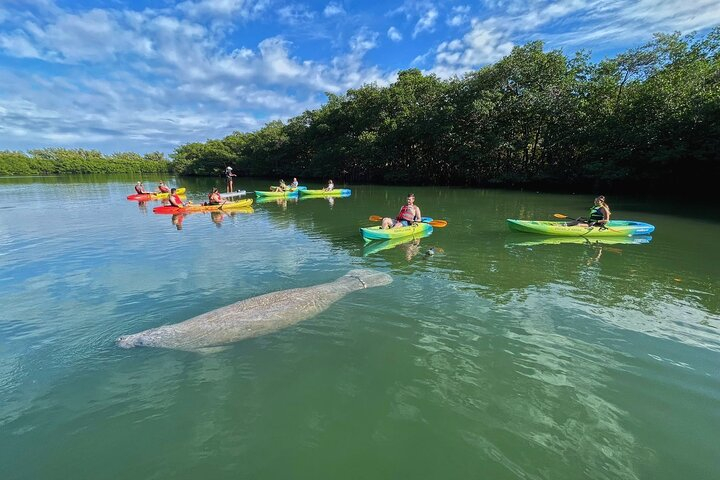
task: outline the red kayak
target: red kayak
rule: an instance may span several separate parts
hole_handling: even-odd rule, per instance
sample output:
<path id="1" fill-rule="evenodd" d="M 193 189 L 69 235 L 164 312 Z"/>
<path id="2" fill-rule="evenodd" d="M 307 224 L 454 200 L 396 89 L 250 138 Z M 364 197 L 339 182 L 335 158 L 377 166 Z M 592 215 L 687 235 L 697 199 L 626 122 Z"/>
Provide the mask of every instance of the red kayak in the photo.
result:
<path id="1" fill-rule="evenodd" d="M 155 192 L 157 193 L 140 194 L 136 194 L 128 195 L 127 198 L 128 200 L 143 201 L 147 201 L 161 199 L 167 199 L 170 194 L 166 193 Z M 185 193 L 186 189 L 185 187 L 181 187 L 176 190 L 177 195 L 181 195 Z"/>
<path id="2" fill-rule="evenodd" d="M 174 214 L 211 211 L 227 211 L 240 208 L 247 208 L 253 203 L 253 199 L 245 199 L 234 202 L 226 202 L 222 204 L 209 205 L 195 204 L 188 205 L 184 208 L 171 206 L 160 206 L 153 208 L 153 212 L 157 214 Z"/>

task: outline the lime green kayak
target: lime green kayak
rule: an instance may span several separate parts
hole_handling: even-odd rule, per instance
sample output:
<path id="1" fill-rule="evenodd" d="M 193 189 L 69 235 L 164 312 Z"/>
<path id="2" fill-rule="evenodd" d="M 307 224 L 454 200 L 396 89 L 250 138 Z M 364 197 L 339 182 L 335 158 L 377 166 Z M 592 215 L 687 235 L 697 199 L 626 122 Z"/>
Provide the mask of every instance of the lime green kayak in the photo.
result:
<path id="1" fill-rule="evenodd" d="M 351 195 L 351 189 L 336 189 L 329 191 L 324 190 L 320 190 L 302 190 L 299 192 L 301 197 L 312 196 L 320 196 L 325 197 L 332 196 L 345 197 Z"/>
<path id="2" fill-rule="evenodd" d="M 299 190 L 295 190 L 281 191 L 255 191 L 256 197 L 279 198 L 297 197 Z"/>
<path id="3" fill-rule="evenodd" d="M 554 236 L 579 237 L 616 237 L 640 235 L 647 235 L 653 232 L 655 228 L 653 225 L 643 222 L 619 220 L 612 220 L 608 223 L 606 228 L 599 227 L 575 226 L 568 226 L 566 221 L 527 221 L 523 220 L 507 219 L 508 227 L 512 230 L 520 232 L 533 233 Z"/>
<path id="4" fill-rule="evenodd" d="M 363 248 L 363 256 L 367 256 L 384 250 L 393 249 L 399 246 L 412 242 L 418 242 L 419 244 L 420 239 L 428 236 L 432 233 L 432 229 L 430 230 L 426 230 L 415 235 L 393 238 L 377 242 L 366 242 Z"/>
<path id="5" fill-rule="evenodd" d="M 379 226 L 361 228 L 360 230 L 363 237 L 366 242 L 374 240 L 386 240 L 412 236 L 416 236 L 420 237 L 429 235 L 433 231 L 433 227 L 427 223 L 418 223 L 407 227 L 401 227 L 384 229 Z"/>

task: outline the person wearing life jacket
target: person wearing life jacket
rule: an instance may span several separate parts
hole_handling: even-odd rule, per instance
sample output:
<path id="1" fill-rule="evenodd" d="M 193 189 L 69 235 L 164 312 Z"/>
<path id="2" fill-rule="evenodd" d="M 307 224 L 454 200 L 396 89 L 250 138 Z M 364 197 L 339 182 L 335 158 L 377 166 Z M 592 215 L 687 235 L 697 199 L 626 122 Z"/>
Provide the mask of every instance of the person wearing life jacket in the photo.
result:
<path id="1" fill-rule="evenodd" d="M 609 205 L 605 201 L 605 197 L 601 195 L 594 199 L 594 203 L 589 212 L 588 218 L 581 217 L 567 224 L 569 226 L 585 226 L 590 227 L 597 226 L 603 229 L 607 228 L 607 224 L 610 220 L 610 216 L 611 214 Z"/>
<path id="2" fill-rule="evenodd" d="M 209 201 L 208 200 L 208 205 L 219 205 L 223 203 L 225 203 L 224 202 L 217 188 L 213 188 L 211 193 L 208 195 Z"/>
<path id="3" fill-rule="evenodd" d="M 328 185 L 322 190 L 329 192 L 333 190 L 334 190 L 334 184 L 332 179 L 331 179 L 329 180 L 328 181 Z"/>
<path id="4" fill-rule="evenodd" d="M 158 189 L 160 193 L 168 193 L 170 192 L 170 188 L 166 185 L 165 185 L 163 181 L 160 181 L 158 185 Z"/>
<path id="5" fill-rule="evenodd" d="M 144 187 L 141 181 L 138 181 L 134 187 L 137 194 L 150 194 L 153 192 L 149 192 L 145 191 Z"/>
<path id="6" fill-rule="evenodd" d="M 183 208 L 187 205 L 182 202 L 182 201 L 180 197 L 176 192 L 176 188 L 172 188 L 169 195 L 168 200 L 171 206 L 181 208 Z"/>
<path id="7" fill-rule="evenodd" d="M 415 200 L 415 197 L 413 193 L 409 193 L 407 197 L 407 203 L 400 210 L 395 219 L 387 217 L 382 220 L 382 229 L 395 228 L 412 225 L 421 221 L 422 219 L 420 208 L 414 204 Z"/>

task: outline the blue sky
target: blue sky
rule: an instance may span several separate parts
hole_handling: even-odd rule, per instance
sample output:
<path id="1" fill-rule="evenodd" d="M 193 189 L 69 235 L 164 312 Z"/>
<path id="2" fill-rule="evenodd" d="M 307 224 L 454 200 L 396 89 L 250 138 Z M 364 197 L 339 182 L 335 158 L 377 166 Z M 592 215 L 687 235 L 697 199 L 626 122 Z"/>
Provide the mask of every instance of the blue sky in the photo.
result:
<path id="1" fill-rule="evenodd" d="M 398 71 L 413 67 L 448 79 L 501 59 L 516 45 L 541 38 L 549 49 L 561 48 L 567 55 L 584 48 L 597 60 L 650 41 L 654 32 L 704 32 L 720 23 L 720 0 L 524 0 L 366 1 L 188 0 L 182 1 L 0 0 L 0 149 L 23 150 L 46 147 L 91 148 L 103 151 L 170 152 L 179 144 L 223 137 L 235 131 L 252 131 L 275 119 L 285 120 L 325 102 L 325 91 L 338 94 L 372 81 L 383 86 L 395 80 Z"/>

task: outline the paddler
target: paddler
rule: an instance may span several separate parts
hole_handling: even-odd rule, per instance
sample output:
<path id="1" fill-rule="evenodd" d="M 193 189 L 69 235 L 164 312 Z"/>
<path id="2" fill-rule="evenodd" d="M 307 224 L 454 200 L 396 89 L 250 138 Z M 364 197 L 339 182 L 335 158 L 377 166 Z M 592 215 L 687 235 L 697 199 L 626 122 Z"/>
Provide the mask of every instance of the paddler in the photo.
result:
<path id="1" fill-rule="evenodd" d="M 151 194 L 154 192 L 151 192 L 145 191 L 144 187 L 141 181 L 138 181 L 134 187 L 137 194 Z"/>
<path id="2" fill-rule="evenodd" d="M 170 192 L 170 188 L 166 185 L 165 185 L 163 181 L 160 181 L 158 185 L 158 189 L 160 193 L 168 193 Z"/>
<path id="3" fill-rule="evenodd" d="M 325 191 L 329 192 L 333 190 L 334 190 L 334 184 L 332 179 L 330 179 L 329 178 L 327 186 L 322 190 Z"/>
<path id="4" fill-rule="evenodd" d="M 569 226 L 582 226 L 591 227 L 598 226 L 602 229 L 607 228 L 607 224 L 610 220 L 610 216 L 611 214 L 609 205 L 606 202 L 605 196 L 601 195 L 594 199 L 594 203 L 590 210 L 588 218 L 581 217 L 567 224 Z"/>
<path id="5" fill-rule="evenodd" d="M 414 204 L 415 200 L 415 197 L 413 193 L 409 193 L 407 197 L 407 203 L 402 207 L 394 220 L 388 217 L 382 219 L 382 227 L 383 229 L 407 226 L 420 222 L 422 219 L 420 208 Z"/>
<path id="6" fill-rule="evenodd" d="M 296 177 L 294 177 L 292 182 L 290 186 L 292 190 L 298 189 L 299 183 Z"/>
<path id="7" fill-rule="evenodd" d="M 280 179 L 279 186 L 271 186 L 271 191 L 278 192 L 283 192 L 287 190 L 288 188 L 286 184 L 283 179 Z"/>
<path id="8" fill-rule="evenodd" d="M 234 177 L 238 176 L 232 172 L 232 168 L 233 167 L 227 166 L 225 170 L 226 181 L 227 193 L 229 193 L 233 191 L 233 177 Z"/>
<path id="9" fill-rule="evenodd" d="M 223 203 L 225 203 L 224 202 L 217 188 L 213 188 L 211 193 L 208 195 L 209 201 L 208 200 L 208 205 L 219 205 Z"/>
<path id="10" fill-rule="evenodd" d="M 171 206 L 181 208 L 185 208 L 186 204 L 183 203 L 180 197 L 176 192 L 176 188 L 172 188 L 169 195 L 168 199 Z"/>

